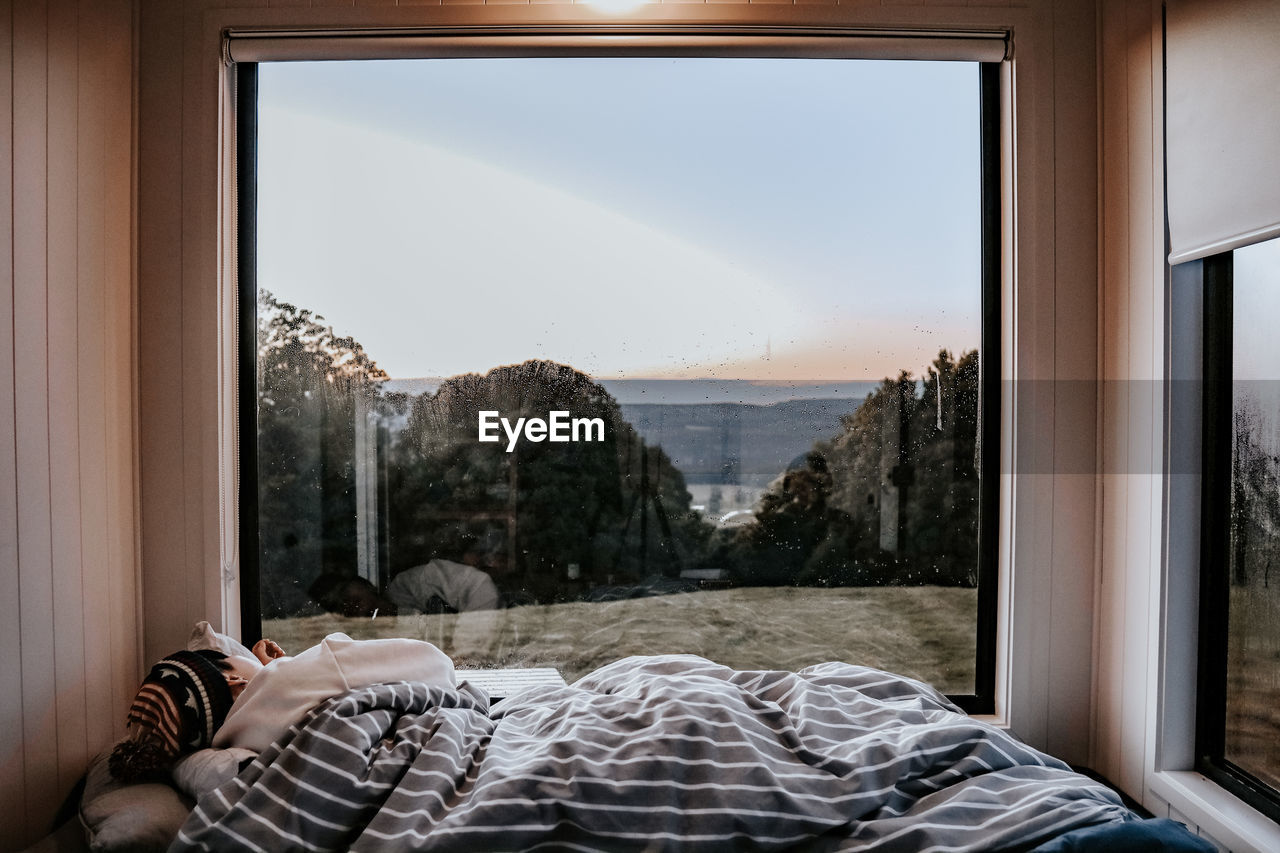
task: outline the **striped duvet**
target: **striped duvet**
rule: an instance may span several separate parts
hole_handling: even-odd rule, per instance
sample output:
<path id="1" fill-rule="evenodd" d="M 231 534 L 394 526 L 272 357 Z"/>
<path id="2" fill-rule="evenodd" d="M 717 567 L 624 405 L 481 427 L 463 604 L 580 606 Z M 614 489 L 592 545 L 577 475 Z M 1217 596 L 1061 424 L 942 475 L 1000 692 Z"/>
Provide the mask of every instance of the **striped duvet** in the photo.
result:
<path id="1" fill-rule="evenodd" d="M 996 729 L 968 718 L 932 688 L 912 680 L 846 664 L 823 664 L 798 672 L 738 672 L 689 655 L 618 660 L 566 688 L 535 688 L 490 708 L 481 691 L 403 682 L 356 690 L 331 700 L 268 750 L 236 779 L 200 800 L 172 850 L 534 850 L 697 850 L 849 849 L 920 851 L 1026 849 L 1071 829 L 1128 818 L 1115 794 Z"/>

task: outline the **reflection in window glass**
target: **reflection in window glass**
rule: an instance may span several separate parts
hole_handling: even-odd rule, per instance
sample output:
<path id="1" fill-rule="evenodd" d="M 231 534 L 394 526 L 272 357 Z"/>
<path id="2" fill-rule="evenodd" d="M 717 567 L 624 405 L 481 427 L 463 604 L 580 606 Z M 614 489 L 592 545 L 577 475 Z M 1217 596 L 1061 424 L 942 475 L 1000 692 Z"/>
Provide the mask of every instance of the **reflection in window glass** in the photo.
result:
<path id="1" fill-rule="evenodd" d="M 1280 362 L 1280 344 L 1274 332 L 1274 319 L 1280 311 L 1280 239 L 1234 251 L 1233 262 L 1233 434 L 1230 546 L 1230 593 L 1228 639 L 1227 715 L 1224 757 L 1273 787 L 1280 787 L 1280 518 L 1280 388 L 1275 371 Z"/>
<path id="2" fill-rule="evenodd" d="M 337 629 L 358 637 L 405 635 L 435 641 L 462 666 L 555 666 L 569 679 L 627 654 L 691 652 L 737 668 L 796 668 L 833 659 L 915 674 L 952 693 L 974 692 L 978 553 L 978 345 L 981 333 L 979 72 L 977 64 L 812 60 L 557 58 L 261 65 L 258 185 L 260 583 L 265 634 L 296 650 Z"/>

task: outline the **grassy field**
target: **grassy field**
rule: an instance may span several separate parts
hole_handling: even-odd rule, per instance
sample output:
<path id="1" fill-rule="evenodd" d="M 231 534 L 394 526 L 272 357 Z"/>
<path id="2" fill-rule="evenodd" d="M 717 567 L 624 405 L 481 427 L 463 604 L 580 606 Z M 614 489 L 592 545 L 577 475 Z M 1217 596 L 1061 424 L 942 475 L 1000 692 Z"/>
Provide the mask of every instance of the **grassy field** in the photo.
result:
<path id="1" fill-rule="evenodd" d="M 1231 589 L 1231 626 L 1228 643 L 1229 666 L 1226 757 L 1273 786 L 1280 785 L 1280 720 L 1280 632 L 1275 629 L 1280 623 L 1280 589 L 1255 587 Z"/>
<path id="2" fill-rule="evenodd" d="M 628 655 L 690 652 L 738 669 L 795 669 L 833 659 L 876 667 L 922 679 L 948 693 L 973 691 L 976 608 L 976 590 L 938 587 L 816 588 L 779 587 L 717 590 L 608 602 L 577 602 L 451 615 L 356 618 L 328 615 L 264 621 L 263 632 L 291 652 L 301 651 L 335 630 L 357 638 L 405 636 L 431 641 L 451 656 L 459 667 L 553 666 L 570 682 L 601 665 Z"/>

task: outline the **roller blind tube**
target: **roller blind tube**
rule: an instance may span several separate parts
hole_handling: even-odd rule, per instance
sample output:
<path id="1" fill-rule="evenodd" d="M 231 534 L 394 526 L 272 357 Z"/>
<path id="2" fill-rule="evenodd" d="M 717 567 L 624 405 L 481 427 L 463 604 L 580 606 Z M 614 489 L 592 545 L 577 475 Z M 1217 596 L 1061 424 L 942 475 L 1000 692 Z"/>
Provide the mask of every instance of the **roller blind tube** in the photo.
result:
<path id="1" fill-rule="evenodd" d="M 1007 36 L 1003 33 L 952 33 L 888 31 L 842 31 L 774 28 L 742 29 L 606 29 L 544 29 L 537 28 L 469 30 L 458 28 L 424 30 L 276 31 L 227 31 L 227 59 L 236 62 L 399 59 L 455 57 L 567 56 L 679 56 L 683 55 L 932 60 L 998 62 L 1007 58 Z"/>

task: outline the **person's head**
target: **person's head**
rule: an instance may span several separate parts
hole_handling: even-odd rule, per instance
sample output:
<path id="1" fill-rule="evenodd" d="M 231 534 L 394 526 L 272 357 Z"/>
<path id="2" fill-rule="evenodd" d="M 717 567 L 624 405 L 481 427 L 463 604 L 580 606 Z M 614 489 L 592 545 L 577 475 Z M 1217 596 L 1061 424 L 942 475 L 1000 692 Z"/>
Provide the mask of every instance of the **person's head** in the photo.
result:
<path id="1" fill-rule="evenodd" d="M 253 677 L 264 668 L 264 664 L 257 659 L 238 655 L 229 655 L 217 664 L 222 671 L 230 688 L 233 701 L 240 695 Z"/>
<path id="2" fill-rule="evenodd" d="M 210 650 L 191 651 L 183 650 L 167 656 L 152 667 L 134 699 L 127 717 L 130 739 L 117 745 L 109 758 L 108 766 L 113 776 L 124 781 L 131 781 L 168 768 L 181 754 L 210 746 L 213 736 L 224 720 L 234 699 L 232 678 L 248 681 L 256 671 L 246 666 L 243 659 L 230 660 L 223 653 Z M 240 683 L 235 693 L 244 688 Z"/>

